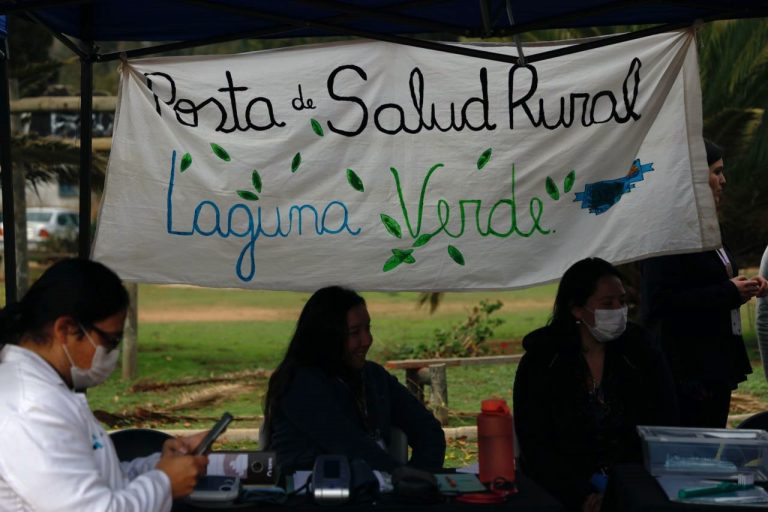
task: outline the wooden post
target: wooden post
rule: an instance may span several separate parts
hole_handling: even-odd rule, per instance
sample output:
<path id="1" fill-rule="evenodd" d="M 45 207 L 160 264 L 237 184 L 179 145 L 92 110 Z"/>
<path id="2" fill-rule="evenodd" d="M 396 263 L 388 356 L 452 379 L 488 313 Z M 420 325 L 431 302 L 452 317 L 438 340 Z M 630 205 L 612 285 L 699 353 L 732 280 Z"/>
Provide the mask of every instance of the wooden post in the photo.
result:
<path id="1" fill-rule="evenodd" d="M 419 369 L 417 368 L 407 368 L 406 371 L 406 387 L 419 401 L 423 403 L 424 399 L 423 394 L 423 389 L 419 379 L 418 373 Z"/>
<path id="2" fill-rule="evenodd" d="M 122 378 L 128 380 L 135 379 L 137 375 L 138 329 L 138 283 L 127 283 L 126 286 L 129 296 L 129 304 L 128 313 L 126 319 L 124 334 L 122 360 Z"/>
<path id="3" fill-rule="evenodd" d="M 15 247 L 16 275 L 16 287 L 19 299 L 24 296 L 29 286 L 29 254 L 27 238 L 26 205 L 26 169 L 24 165 L 18 165 L 13 171 L 12 175 L 13 185 L 13 194 L 16 199 L 14 203 L 14 219 L 16 243 Z M 9 81 L 9 93 L 12 100 L 18 98 L 18 82 L 14 79 Z M 18 116 L 11 115 L 11 131 L 18 131 Z"/>
<path id="4" fill-rule="evenodd" d="M 15 204 L 12 165 L 11 142 L 10 94 L 8 80 L 8 48 L 7 39 L 3 39 L 0 44 L 0 181 L 2 185 L 1 193 L 3 201 L 2 208 L 4 219 L 4 250 L 3 259 L 5 282 L 6 305 L 18 301 L 18 293 L 15 276 L 16 270 L 16 253 Z"/>
<path id="5" fill-rule="evenodd" d="M 16 287 L 19 299 L 24 296 L 29 286 L 29 267 L 26 213 L 26 173 L 23 165 L 18 165 L 13 171 L 12 177 L 13 183 L 13 193 L 15 198 L 14 207 L 14 219 L 16 239 L 15 251 L 16 271 L 15 277 L 16 281 Z M 8 224 L 7 220 L 4 225 Z"/>
<path id="6" fill-rule="evenodd" d="M 80 258 L 89 259 L 91 248 L 91 204 L 92 184 L 91 173 L 92 169 L 93 89 L 93 57 L 89 55 L 80 58 L 81 70 L 80 138 L 79 200 L 79 215 L 78 254 Z M 91 7 L 88 3 L 82 8 L 81 17 L 85 20 L 91 18 Z M 93 50 L 93 44 L 91 40 L 88 44 L 90 49 Z"/>
<path id="7" fill-rule="evenodd" d="M 431 391 L 430 406 L 436 418 L 440 421 L 441 425 L 446 425 L 448 421 L 448 396 L 447 389 L 446 364 L 429 365 L 430 383 Z"/>

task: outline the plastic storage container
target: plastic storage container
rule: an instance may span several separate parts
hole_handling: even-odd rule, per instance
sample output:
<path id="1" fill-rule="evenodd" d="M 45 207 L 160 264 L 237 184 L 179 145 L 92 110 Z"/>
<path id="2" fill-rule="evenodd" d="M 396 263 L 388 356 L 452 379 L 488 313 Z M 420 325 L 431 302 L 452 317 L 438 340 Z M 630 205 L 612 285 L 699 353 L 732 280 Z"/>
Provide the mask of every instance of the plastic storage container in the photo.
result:
<path id="1" fill-rule="evenodd" d="M 693 475 L 708 478 L 733 478 L 739 474 L 753 474 L 756 481 L 768 481 L 768 432 L 762 430 L 694 428 L 647 426 L 637 426 L 642 442 L 645 467 L 653 476 L 674 475 Z"/>
<path id="2" fill-rule="evenodd" d="M 477 418 L 478 434 L 478 450 L 479 478 L 481 482 L 486 484 L 495 482 L 499 479 L 511 483 L 515 483 L 515 460 L 514 445 L 513 422 L 510 409 L 503 399 L 482 400 L 481 411 Z"/>

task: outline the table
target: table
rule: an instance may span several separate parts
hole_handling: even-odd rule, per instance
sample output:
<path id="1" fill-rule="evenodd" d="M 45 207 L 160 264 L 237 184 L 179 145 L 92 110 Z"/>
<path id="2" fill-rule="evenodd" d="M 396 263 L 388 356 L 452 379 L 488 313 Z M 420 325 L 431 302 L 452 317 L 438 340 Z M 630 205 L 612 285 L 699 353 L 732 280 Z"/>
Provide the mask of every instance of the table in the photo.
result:
<path id="1" fill-rule="evenodd" d="M 698 511 L 715 512 L 742 512 L 759 510 L 753 506 L 731 506 L 687 504 L 670 501 L 660 486 L 642 465 L 636 464 L 616 465 L 610 475 L 608 487 L 604 498 L 602 512 L 684 512 Z"/>
<path id="2" fill-rule="evenodd" d="M 235 512 L 245 512 L 289 510 L 310 510 L 321 512 L 331 509 L 349 511 L 385 511 L 408 512 L 412 511 L 453 512 L 488 511 L 533 512 L 564 512 L 564 507 L 537 484 L 523 475 L 517 475 L 517 481 L 518 493 L 508 498 L 506 503 L 495 505 L 478 505 L 450 502 L 429 505 L 400 503 L 395 501 L 390 497 L 385 497 L 376 503 L 352 504 L 351 503 L 333 507 L 316 505 L 305 497 L 294 497 L 286 505 L 246 504 L 235 504 L 216 507 L 209 505 L 202 507 L 194 507 L 182 502 L 174 503 L 173 512 L 197 512 L 204 511 Z"/>

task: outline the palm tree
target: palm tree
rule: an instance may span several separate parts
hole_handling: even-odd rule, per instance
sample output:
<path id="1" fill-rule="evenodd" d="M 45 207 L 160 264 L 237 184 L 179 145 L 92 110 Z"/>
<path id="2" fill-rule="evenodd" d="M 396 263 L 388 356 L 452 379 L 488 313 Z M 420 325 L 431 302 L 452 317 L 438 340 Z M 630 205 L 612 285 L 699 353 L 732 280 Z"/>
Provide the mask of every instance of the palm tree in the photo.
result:
<path id="1" fill-rule="evenodd" d="M 13 134 L 12 139 L 13 172 L 23 176 L 23 181 L 14 180 L 16 249 L 16 276 L 18 295 L 22 296 L 26 291 L 28 284 L 29 258 L 26 242 L 26 201 L 23 183 L 30 184 L 36 189 L 39 184 L 48 182 L 77 183 L 79 172 L 79 149 L 73 141 L 56 137 L 41 137 L 35 134 Z M 103 189 L 106 164 L 106 158 L 100 154 L 94 154 L 92 162 L 92 180 L 95 190 Z"/>

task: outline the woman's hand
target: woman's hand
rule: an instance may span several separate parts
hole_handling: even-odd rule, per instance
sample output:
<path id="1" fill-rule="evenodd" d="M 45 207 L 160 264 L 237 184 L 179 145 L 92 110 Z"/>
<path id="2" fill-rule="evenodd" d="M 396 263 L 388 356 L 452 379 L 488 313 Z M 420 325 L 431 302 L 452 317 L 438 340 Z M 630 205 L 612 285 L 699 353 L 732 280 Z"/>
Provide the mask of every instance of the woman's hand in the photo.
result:
<path id="1" fill-rule="evenodd" d="M 758 292 L 754 295 L 758 298 L 762 298 L 768 295 L 768 282 L 761 274 L 756 276 L 751 279 L 758 284 Z"/>
<path id="2" fill-rule="evenodd" d="M 753 279 L 749 279 L 744 276 L 738 276 L 731 279 L 731 281 L 736 287 L 742 299 L 742 303 L 746 302 L 757 295 L 760 290 L 761 283 L 754 278 Z"/>
<path id="3" fill-rule="evenodd" d="M 204 431 L 197 434 L 186 436 L 176 437 L 166 440 L 163 446 L 163 457 L 167 454 L 184 455 L 194 453 L 194 451 L 204 438 L 209 431 Z"/>
<path id="4" fill-rule="evenodd" d="M 596 493 L 589 494 L 582 505 L 582 512 L 599 512 L 601 508 L 602 504 L 603 494 Z"/>
<path id="5" fill-rule="evenodd" d="M 189 455 L 181 454 L 174 448 L 170 448 L 171 443 L 165 442 L 170 447 L 167 451 L 165 444 L 162 455 L 155 468 L 162 471 L 169 477 L 171 484 L 172 497 L 175 499 L 189 495 L 193 490 L 199 478 L 205 474 L 208 462 L 207 456 L 203 455 Z"/>
<path id="6" fill-rule="evenodd" d="M 206 455 L 191 455 L 206 435 L 207 430 L 194 435 L 172 438 L 165 441 L 160 461 L 156 464 L 156 468 L 166 473 L 171 481 L 172 496 L 175 499 L 189 495 L 193 490 L 199 478 L 205 475 L 208 459 Z"/>

